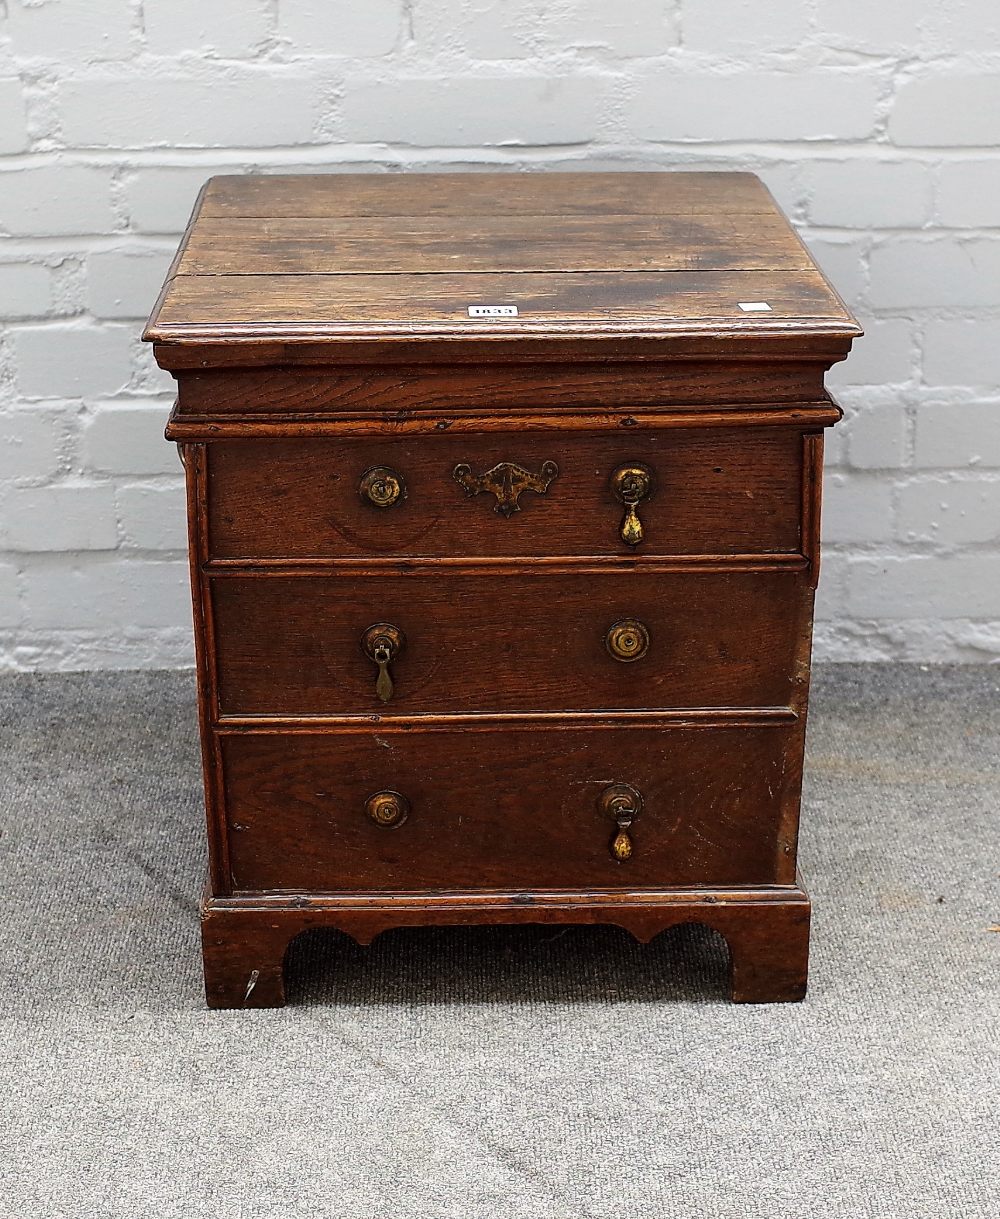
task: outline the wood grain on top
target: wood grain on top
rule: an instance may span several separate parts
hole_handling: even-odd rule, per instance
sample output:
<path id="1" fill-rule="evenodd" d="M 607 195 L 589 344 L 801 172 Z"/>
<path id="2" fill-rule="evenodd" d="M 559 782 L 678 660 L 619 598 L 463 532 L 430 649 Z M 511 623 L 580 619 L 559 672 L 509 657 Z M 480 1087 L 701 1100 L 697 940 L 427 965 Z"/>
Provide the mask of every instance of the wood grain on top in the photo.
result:
<path id="1" fill-rule="evenodd" d="M 774 213 L 774 200 L 757 176 L 746 173 L 477 173 L 407 174 L 222 176 L 211 179 L 201 209 L 205 217 L 282 217 L 391 216 L 590 215 L 608 213 L 623 215 L 662 215 L 682 212 L 711 215 Z"/>
<path id="2" fill-rule="evenodd" d="M 575 337 L 782 335 L 797 330 L 851 339 L 859 329 L 759 180 L 750 174 L 678 173 L 644 174 L 517 174 L 248 176 L 215 178 L 207 184 L 144 338 L 162 345 L 352 339 Z M 469 305 L 517 305 L 518 318 L 471 318 Z M 740 302 L 769 303 L 771 311 L 745 313 Z"/>
<path id="3" fill-rule="evenodd" d="M 585 216 L 500 216 L 439 216 L 408 219 L 404 225 L 399 217 L 355 218 L 201 219 L 185 248 L 178 270 L 183 274 L 329 274 L 497 272 L 691 270 L 809 268 L 812 260 L 779 215 L 729 217 L 687 216 L 658 218 L 621 215 Z"/>
<path id="4" fill-rule="evenodd" d="M 193 327 L 199 317 L 219 336 L 244 330 L 278 328 L 287 336 L 318 336 L 364 327 L 375 332 L 432 324 L 440 332 L 482 331 L 530 334 L 552 322 L 598 326 L 603 322 L 642 331 L 651 323 L 664 333 L 691 328 L 692 319 L 714 319 L 744 330 L 760 330 L 760 315 L 742 313 L 738 302 L 745 300 L 746 274 L 730 272 L 644 274 L 598 272 L 587 274 L 549 273 L 483 274 L 277 275 L 243 276 L 177 275 L 159 313 L 158 327 Z M 754 275 L 754 288 L 786 325 L 791 314 L 798 329 L 830 321 L 830 291 L 820 273 L 813 268 L 796 272 L 761 272 Z M 472 323 L 467 314 L 467 303 L 517 304 L 519 318 Z"/>

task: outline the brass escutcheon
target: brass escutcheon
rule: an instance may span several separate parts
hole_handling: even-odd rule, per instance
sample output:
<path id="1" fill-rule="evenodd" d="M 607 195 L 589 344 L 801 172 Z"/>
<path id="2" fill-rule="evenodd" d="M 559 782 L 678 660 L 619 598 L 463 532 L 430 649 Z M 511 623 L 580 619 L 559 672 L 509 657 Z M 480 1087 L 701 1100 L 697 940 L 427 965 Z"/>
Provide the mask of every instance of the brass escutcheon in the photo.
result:
<path id="1" fill-rule="evenodd" d="M 406 487 L 402 476 L 390 468 L 382 466 L 369 467 L 362 476 L 359 487 L 359 493 L 362 499 L 378 509 L 391 508 L 406 497 Z"/>
<path id="2" fill-rule="evenodd" d="M 638 619 L 622 619 L 612 625 L 608 630 L 605 637 L 605 643 L 608 651 L 613 658 L 625 664 L 641 659 L 647 653 L 650 643 L 650 635 L 647 627 Z"/>
<path id="3" fill-rule="evenodd" d="M 620 538 L 626 545 L 634 547 L 642 542 L 644 535 L 644 529 L 637 512 L 637 505 L 651 497 L 655 489 L 655 478 L 652 468 L 641 463 L 630 463 L 618 467 L 611 476 L 611 489 L 617 499 L 626 506 L 626 511 L 620 527 Z"/>
<path id="4" fill-rule="evenodd" d="M 629 832 L 633 822 L 639 815 L 643 806 L 642 794 L 628 784 L 621 783 L 610 786 L 601 793 L 598 802 L 599 810 L 606 816 L 610 816 L 616 823 L 617 829 L 610 844 L 610 853 L 617 862 L 626 862 L 633 854 L 633 842 Z"/>
<path id="5" fill-rule="evenodd" d="M 387 790 L 372 794 L 365 802 L 365 813 L 376 825 L 386 828 L 399 828 L 407 818 L 410 810 L 409 801 L 399 792 Z"/>
<path id="6" fill-rule="evenodd" d="M 375 623 L 364 632 L 361 641 L 362 649 L 367 657 L 378 666 L 378 672 L 375 689 L 378 696 L 383 703 L 390 701 L 395 689 L 388 666 L 400 652 L 405 642 L 405 637 L 399 628 L 389 623 Z"/>
<path id="7" fill-rule="evenodd" d="M 486 492 L 494 494 L 497 500 L 493 510 L 508 519 L 520 510 L 519 497 L 527 489 L 537 494 L 544 494 L 559 472 L 555 462 L 547 461 L 542 464 L 540 474 L 534 474 L 513 463 L 503 461 L 482 474 L 474 475 L 468 462 L 455 465 L 453 476 L 470 497 Z"/>

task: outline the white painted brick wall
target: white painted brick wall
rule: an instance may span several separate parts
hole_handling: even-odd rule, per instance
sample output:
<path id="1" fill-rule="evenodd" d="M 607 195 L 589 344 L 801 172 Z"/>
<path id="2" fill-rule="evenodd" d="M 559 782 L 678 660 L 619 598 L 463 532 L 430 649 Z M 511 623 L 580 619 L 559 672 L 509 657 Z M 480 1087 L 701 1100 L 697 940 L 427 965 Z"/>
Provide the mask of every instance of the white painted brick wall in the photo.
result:
<path id="1" fill-rule="evenodd" d="M 173 251 L 111 250 L 92 254 L 88 257 L 86 266 L 87 286 L 87 305 L 92 316 L 99 319 L 140 319 L 148 310 L 150 299 L 155 300 L 173 257 Z"/>
<path id="2" fill-rule="evenodd" d="M 304 136 L 314 128 L 319 117 L 318 84 L 287 67 L 277 66 L 269 71 L 259 66 L 217 69 L 208 64 L 196 74 L 162 76 L 133 71 L 126 76 L 103 68 L 100 75 L 62 80 L 57 88 L 58 127 L 64 142 L 83 148 L 188 148 L 221 147 L 232 144 L 259 147 L 309 142 Z"/>
<path id="3" fill-rule="evenodd" d="M 0 193 L 0 232 L 15 237 L 94 236 L 114 231 L 117 223 L 111 196 L 113 170 L 101 167 L 78 164 L 17 164 L 11 169 L 0 168 L 3 175 Z"/>
<path id="4" fill-rule="evenodd" d="M 1000 467 L 1000 401 L 961 401 L 926 402 L 918 406 L 915 413 L 916 435 L 914 465 L 919 468 L 948 469 Z"/>
<path id="5" fill-rule="evenodd" d="M 404 31 L 404 0 L 366 0 L 362 5 L 355 0 L 283 0 L 278 7 L 276 36 L 286 50 L 295 57 L 303 46 L 309 47 L 309 56 L 320 55 L 346 57 L 382 56 L 393 50 L 402 39 Z"/>
<path id="6" fill-rule="evenodd" d="M 13 564 L 8 562 L 0 562 L 0 629 L 8 629 L 20 627 L 22 620 L 22 609 L 19 592 L 19 575 L 17 567 Z"/>
<path id="7" fill-rule="evenodd" d="M 643 70 L 626 113 L 628 128 L 637 139 L 662 142 L 803 141 L 863 139 L 873 134 L 880 81 L 868 72 L 821 69 L 799 75 L 787 72 L 685 73 L 666 72 L 660 67 Z"/>
<path id="8" fill-rule="evenodd" d="M 161 436 L 173 385 L 136 337 L 203 180 L 217 172 L 461 169 L 750 168 L 762 174 L 869 332 L 830 379 L 846 409 L 845 424 L 829 437 L 824 570 L 817 637 L 819 654 L 840 658 L 1000 659 L 1000 3 L 985 0 L 628 0 L 0 0 L 0 668 L 184 665 L 191 655 L 180 464 Z"/>
<path id="9" fill-rule="evenodd" d="M 115 549 L 118 543 L 118 532 L 115 521 L 113 486 L 106 484 L 64 483 L 60 485 L 12 489 L 3 502 L 4 523 L 0 536 L 8 549 L 30 553 L 51 551 L 102 550 Z"/>
<path id="10" fill-rule="evenodd" d="M 666 0 L 629 0 L 629 4 L 612 5 L 600 0 L 524 0 L 442 0 L 432 4 L 416 4 L 411 8 L 416 41 L 431 51 L 452 48 L 473 59 L 492 61 L 517 60 L 559 51 L 605 51 L 622 58 L 659 55 L 677 45 L 679 34 L 676 6 Z"/>
<path id="11" fill-rule="evenodd" d="M 684 48 L 715 58 L 724 55 L 747 55 L 755 57 L 765 50 L 772 53 L 793 51 L 808 39 L 811 22 L 810 6 L 798 0 L 770 0 L 765 14 L 757 0 L 699 0 L 685 6 L 683 17 Z M 762 38 L 762 18 L 767 21 L 767 38 Z"/>
<path id="12" fill-rule="evenodd" d="M 12 326 L 9 331 L 13 352 L 16 387 L 24 399 L 73 398 L 101 394 L 113 395 L 126 387 L 132 374 L 131 345 L 132 337 L 127 326 L 68 325 Z"/>
<path id="13" fill-rule="evenodd" d="M 110 556 L 106 553 L 101 556 L 78 556 L 74 559 L 40 556 L 29 561 L 23 569 L 23 609 L 27 622 L 42 630 L 82 630 L 120 632 L 134 628 L 167 629 L 190 620 L 190 600 L 187 585 L 187 565 L 180 561 L 151 561 L 126 555 Z"/>
<path id="14" fill-rule="evenodd" d="M 987 308 L 1000 306 L 1000 238 L 971 238 L 950 236 L 943 238 L 917 238 L 901 237 L 885 240 L 874 247 L 870 255 L 870 301 L 875 309 L 896 310 L 943 307 L 962 308 Z"/>
<path id="15" fill-rule="evenodd" d="M 487 145 L 528 145 L 540 140 L 551 144 L 580 144 L 595 138 L 605 82 L 582 75 L 566 76 L 519 75 L 513 78 L 478 74 L 461 78 L 399 77 L 389 82 L 348 79 L 343 105 L 344 132 L 348 139 L 359 142 L 393 142 L 421 147 Z"/>
<path id="16" fill-rule="evenodd" d="M 36 0 L 28 6 L 13 0 L 7 7 L 7 31 L 15 58 L 23 60 L 45 59 L 61 64 L 69 60 L 86 62 L 127 58 L 138 45 L 138 38 L 133 45 L 133 31 L 137 28 L 136 13 L 132 5 L 116 0 L 88 0 L 84 3 L 73 0 Z"/>
<path id="17" fill-rule="evenodd" d="M 809 221 L 814 226 L 829 225 L 839 228 L 847 227 L 865 232 L 880 228 L 919 228 L 928 222 L 931 212 L 933 189 L 932 168 L 928 165 L 913 161 L 882 159 L 863 159 L 849 155 L 834 161 L 816 160 L 806 167 L 809 189 Z"/>
<path id="18" fill-rule="evenodd" d="M 164 442 L 163 431 L 170 404 L 167 400 L 153 399 L 147 402 L 127 400 L 97 403 L 82 424 L 80 440 L 80 459 L 85 469 L 101 474 L 176 474 L 181 468 L 176 447 Z"/>
<path id="19" fill-rule="evenodd" d="M 901 88 L 889 121 L 889 136 L 896 145 L 925 147 L 950 146 L 978 147 L 998 144 L 1000 140 L 1000 73 L 974 74 L 941 71 L 906 83 Z"/>
<path id="20" fill-rule="evenodd" d="M 190 216 L 199 191 L 207 178 L 216 173 L 229 173 L 240 172 L 240 167 L 220 164 L 209 167 L 200 164 L 192 167 L 140 167 L 124 172 L 119 179 L 123 197 L 123 208 L 129 229 L 135 233 L 175 235 L 183 229 Z"/>
<path id="21" fill-rule="evenodd" d="M 19 486 L 52 479 L 61 470 L 65 423 L 59 415 L 32 410 L 15 409 L 4 413 L 0 443 L 0 478 L 6 486 L 14 484 Z"/>
<path id="22" fill-rule="evenodd" d="M 50 269 L 41 263 L 27 261 L 0 263 L 0 316 L 6 321 L 19 319 L 44 317 L 53 308 L 53 300 Z"/>
<path id="23" fill-rule="evenodd" d="M 995 475 L 990 478 L 963 479 L 937 478 L 909 483 L 900 489 L 898 524 L 900 536 L 904 541 L 938 543 L 949 546 L 962 546 L 975 543 L 995 543 L 1000 541 L 1000 480 Z"/>
<path id="24" fill-rule="evenodd" d="M 23 86 L 18 79 L 0 78 L 0 153 L 17 153 L 27 148 L 28 144 L 26 109 Z"/>
<path id="25" fill-rule="evenodd" d="M 120 487 L 117 494 L 118 517 L 121 524 L 124 545 L 141 550 L 158 550 L 177 551 L 186 546 L 185 509 L 185 491 L 183 481 L 177 480 L 171 484 L 157 485 L 137 484 Z"/>
<path id="26" fill-rule="evenodd" d="M 996 228 L 998 217 L 998 200 L 1000 196 L 1000 159 L 988 160 L 968 160 L 964 158 L 941 166 L 938 199 L 938 217 L 942 226 Z"/>
<path id="27" fill-rule="evenodd" d="M 200 54 L 225 58 L 244 58 L 264 49 L 271 35 L 269 5 L 264 0 L 143 0 L 143 26 L 148 50 L 156 56 L 177 56 L 189 53 L 196 46 Z"/>
<path id="28" fill-rule="evenodd" d="M 981 316 L 927 320 L 924 330 L 923 374 L 929 386 L 974 386 L 995 393 L 1000 383 L 1000 323 L 995 315 L 981 310 Z"/>

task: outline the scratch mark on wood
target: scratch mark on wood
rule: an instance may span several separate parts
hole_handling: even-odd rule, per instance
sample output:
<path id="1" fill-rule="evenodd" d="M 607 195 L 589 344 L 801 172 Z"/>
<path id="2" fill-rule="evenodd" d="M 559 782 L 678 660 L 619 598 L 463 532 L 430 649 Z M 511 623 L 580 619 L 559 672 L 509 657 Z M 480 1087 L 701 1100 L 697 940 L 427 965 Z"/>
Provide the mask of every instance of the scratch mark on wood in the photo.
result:
<path id="1" fill-rule="evenodd" d="M 260 971 L 256 969 L 250 973 L 248 983 L 244 997 L 242 1002 L 246 1003 L 250 995 L 256 986 L 260 976 Z"/>

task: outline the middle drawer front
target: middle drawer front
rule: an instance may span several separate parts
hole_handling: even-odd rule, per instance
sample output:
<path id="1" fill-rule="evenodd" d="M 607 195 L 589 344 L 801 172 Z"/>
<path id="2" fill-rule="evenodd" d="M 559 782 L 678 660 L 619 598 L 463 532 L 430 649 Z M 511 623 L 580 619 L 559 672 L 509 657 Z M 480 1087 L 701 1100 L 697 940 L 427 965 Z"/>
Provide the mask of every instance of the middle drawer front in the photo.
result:
<path id="1" fill-rule="evenodd" d="M 401 576 L 222 576 L 212 579 L 220 711 L 225 715 L 278 715 L 397 714 L 717 707 L 787 706 L 792 700 L 797 655 L 808 632 L 811 591 L 802 575 L 787 571 L 650 575 L 436 575 L 424 568 Z M 399 629 L 403 642 L 387 667 L 393 688 L 387 702 L 377 692 L 378 665 L 361 648 L 367 629 L 381 622 Z M 639 659 L 615 659 L 608 631 L 624 620 L 625 647 L 639 639 L 648 645 Z"/>
<path id="2" fill-rule="evenodd" d="M 230 868 L 235 889 L 300 891 L 460 889 L 633 888 L 696 885 L 762 885 L 791 883 L 794 865 L 793 831 L 801 776 L 797 727 L 746 728 L 462 730 L 377 733 L 256 733 L 222 736 Z M 618 796 L 626 784 L 642 803 L 626 827 L 628 851 L 617 850 L 621 807 L 608 803 L 609 788 Z M 379 807 L 390 810 L 381 820 L 372 813 Z"/>

